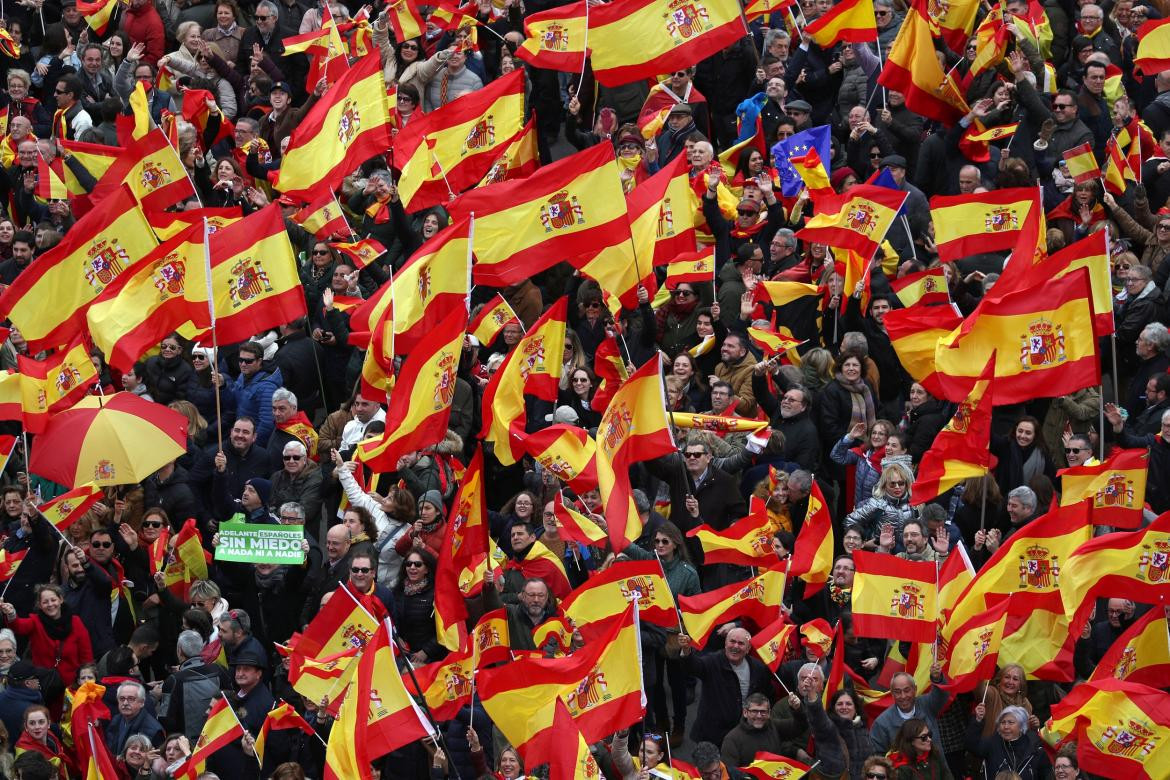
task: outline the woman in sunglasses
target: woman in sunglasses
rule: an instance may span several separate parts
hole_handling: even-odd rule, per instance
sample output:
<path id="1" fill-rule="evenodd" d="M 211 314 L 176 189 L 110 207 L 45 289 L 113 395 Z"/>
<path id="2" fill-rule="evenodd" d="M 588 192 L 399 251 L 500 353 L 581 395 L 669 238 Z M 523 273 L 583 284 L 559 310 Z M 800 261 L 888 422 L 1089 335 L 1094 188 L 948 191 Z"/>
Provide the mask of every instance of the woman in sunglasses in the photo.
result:
<path id="1" fill-rule="evenodd" d="M 953 777 L 947 765 L 940 746 L 934 746 L 932 732 L 924 719 L 912 718 L 904 722 L 894 741 L 894 748 L 888 756 L 894 769 L 892 780 L 949 780 Z"/>
<path id="2" fill-rule="evenodd" d="M 416 667 L 445 657 L 447 652 L 437 640 L 434 616 L 434 573 L 437 561 L 427 550 L 413 549 L 405 556 L 402 576 L 394 590 L 396 613 L 393 617 L 396 630 L 409 648 L 411 661 Z"/>

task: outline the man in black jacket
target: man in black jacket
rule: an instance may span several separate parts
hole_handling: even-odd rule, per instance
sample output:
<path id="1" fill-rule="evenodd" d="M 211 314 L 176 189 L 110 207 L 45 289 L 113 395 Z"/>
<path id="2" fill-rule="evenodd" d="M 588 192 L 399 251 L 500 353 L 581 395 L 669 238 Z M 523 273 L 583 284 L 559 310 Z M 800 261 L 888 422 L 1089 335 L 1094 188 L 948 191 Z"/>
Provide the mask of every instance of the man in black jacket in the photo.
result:
<path id="1" fill-rule="evenodd" d="M 751 647 L 751 634 L 745 629 L 736 627 L 730 630 L 726 635 L 722 652 L 694 654 L 690 636 L 680 635 L 680 651 L 687 673 L 703 682 L 698 710 L 704 716 L 697 719 L 689 735 L 696 742 L 706 741 L 721 745 L 725 736 L 739 722 L 746 698 L 753 693 L 762 693 L 771 698 L 770 673 L 761 661 L 749 655 Z"/>
<path id="2" fill-rule="evenodd" d="M 265 449 L 254 446 L 256 440 L 255 423 L 250 417 L 239 417 L 234 423 L 230 433 L 230 446 L 224 450 L 222 459 L 218 458 L 218 445 L 214 443 L 206 447 L 189 475 L 189 482 L 196 494 L 202 497 L 205 503 L 205 511 L 211 512 L 210 498 L 213 494 L 212 485 L 213 478 L 225 480 L 224 489 L 229 496 L 241 496 L 245 484 L 254 477 L 267 479 L 274 470 Z"/>

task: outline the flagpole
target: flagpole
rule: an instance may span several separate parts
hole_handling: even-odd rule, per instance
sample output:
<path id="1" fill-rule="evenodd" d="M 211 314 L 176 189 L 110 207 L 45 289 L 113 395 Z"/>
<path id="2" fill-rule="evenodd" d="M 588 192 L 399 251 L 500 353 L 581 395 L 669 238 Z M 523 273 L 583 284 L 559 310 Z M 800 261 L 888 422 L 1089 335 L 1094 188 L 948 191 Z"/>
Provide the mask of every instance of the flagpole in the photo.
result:
<path id="1" fill-rule="evenodd" d="M 433 146 L 430 145 L 424 137 L 423 143 L 427 145 L 432 157 L 435 166 L 438 168 L 447 189 L 450 201 L 454 201 L 456 196 L 450 184 L 446 173 L 436 154 L 435 154 Z"/>
<path id="2" fill-rule="evenodd" d="M 583 35 L 583 57 L 581 71 L 576 89 L 574 92 L 574 98 L 578 97 L 582 87 L 589 57 L 588 41 L 589 25 L 589 4 L 588 0 L 585 4 L 585 27 Z"/>
<path id="3" fill-rule="evenodd" d="M 224 381 L 222 376 L 219 372 L 218 357 L 218 344 L 216 326 L 216 318 L 210 249 L 210 236 L 208 219 L 203 217 L 203 240 L 205 275 L 208 311 L 212 341 L 212 354 L 209 359 L 215 391 L 216 425 L 218 444 L 218 452 L 223 452 L 222 421 L 222 416 L 220 392 L 220 383 L 214 379 L 218 376 Z"/>
<path id="4" fill-rule="evenodd" d="M 983 475 L 983 494 L 981 502 L 980 521 L 980 531 L 985 530 L 985 522 L 986 508 L 988 489 L 988 481 L 990 478 L 990 473 L 988 472 Z"/>
<path id="5" fill-rule="evenodd" d="M 884 63 L 882 59 L 882 54 L 880 42 L 880 32 L 878 36 L 875 40 L 875 44 L 879 66 L 879 79 L 884 70 Z M 881 90 L 882 96 L 882 105 L 883 111 L 887 110 L 886 91 L 884 87 L 880 85 L 876 85 L 877 89 Z"/>
<path id="6" fill-rule="evenodd" d="M 230 712 L 243 733 L 243 735 L 251 737 L 252 736 L 243 725 L 234 709 L 228 700 L 226 694 L 224 694 L 225 708 Z M 259 755 L 253 750 L 253 754 L 262 772 L 263 763 Z M 253 746 L 254 744 L 254 736 L 253 738 Z"/>
<path id="7" fill-rule="evenodd" d="M 1099 394 L 1099 434 L 1098 432 L 1099 445 L 1098 449 L 1099 453 L 1099 460 L 1105 461 L 1105 435 L 1104 384 L 1098 384 Z"/>
<path id="8" fill-rule="evenodd" d="M 793 694 L 787 687 L 783 681 L 780 677 L 774 670 L 770 670 L 774 677 L 780 685 L 783 690 L 788 697 Z"/>

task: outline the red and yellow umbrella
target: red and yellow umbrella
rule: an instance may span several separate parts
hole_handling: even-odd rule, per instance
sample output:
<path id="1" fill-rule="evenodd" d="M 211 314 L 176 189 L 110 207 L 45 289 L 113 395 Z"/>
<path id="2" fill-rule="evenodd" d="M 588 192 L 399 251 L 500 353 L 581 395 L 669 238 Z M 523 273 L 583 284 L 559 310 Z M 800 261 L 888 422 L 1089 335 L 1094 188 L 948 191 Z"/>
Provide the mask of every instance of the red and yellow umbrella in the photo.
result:
<path id="1" fill-rule="evenodd" d="M 33 445 L 30 469 L 32 473 L 70 487 L 91 483 L 102 486 L 131 484 L 142 481 L 162 466 L 186 453 L 188 423 L 185 416 L 163 405 L 147 401 L 131 393 L 120 392 L 106 397 L 86 397 L 71 408 L 52 417 L 45 432 L 37 436 Z"/>

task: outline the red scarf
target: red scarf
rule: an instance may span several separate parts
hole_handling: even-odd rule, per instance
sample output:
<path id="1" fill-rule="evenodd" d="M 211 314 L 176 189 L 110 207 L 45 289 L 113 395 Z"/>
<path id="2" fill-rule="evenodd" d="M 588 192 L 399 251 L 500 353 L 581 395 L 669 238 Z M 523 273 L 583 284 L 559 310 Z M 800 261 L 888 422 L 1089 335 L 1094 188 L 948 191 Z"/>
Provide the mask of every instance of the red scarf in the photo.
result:
<path id="1" fill-rule="evenodd" d="M 1073 196 L 1070 196 L 1053 209 L 1046 215 L 1046 219 L 1050 222 L 1059 219 L 1068 219 L 1079 225 L 1080 221 L 1079 210 L 1074 208 L 1073 201 Z M 1106 218 L 1103 206 L 1099 203 L 1095 203 L 1093 206 L 1090 220 L 1088 224 L 1092 225 L 1104 220 Z"/>
<path id="2" fill-rule="evenodd" d="M 18 757 L 22 752 L 29 750 L 37 752 L 44 756 L 50 763 L 56 767 L 61 780 L 67 780 L 71 771 L 75 769 L 72 760 L 65 752 L 61 743 L 52 732 L 47 733 L 46 738 L 47 745 L 32 738 L 26 731 L 22 731 L 20 737 L 15 745 L 15 753 Z"/>

